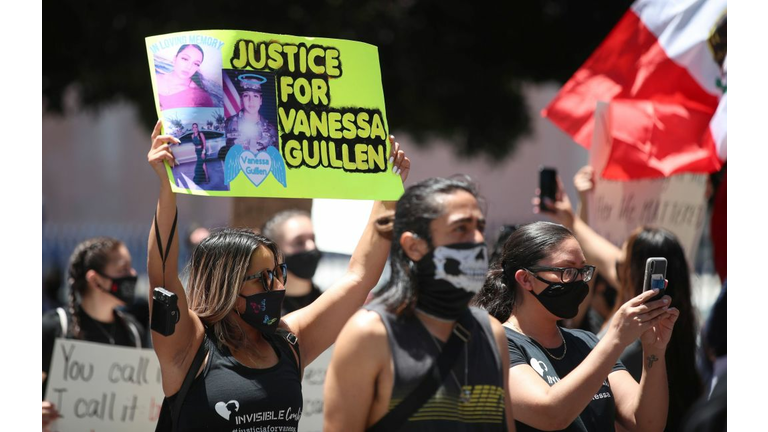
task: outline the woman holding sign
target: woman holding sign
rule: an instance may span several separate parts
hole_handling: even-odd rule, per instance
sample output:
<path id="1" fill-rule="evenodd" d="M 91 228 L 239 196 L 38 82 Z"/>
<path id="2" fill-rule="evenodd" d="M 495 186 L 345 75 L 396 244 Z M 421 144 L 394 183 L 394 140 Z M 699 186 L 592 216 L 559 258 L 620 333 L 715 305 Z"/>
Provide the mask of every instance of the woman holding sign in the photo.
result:
<path id="1" fill-rule="evenodd" d="M 49 373 L 56 338 L 77 339 L 114 345 L 134 347 L 141 347 L 145 338 L 144 329 L 134 317 L 116 308 L 133 303 L 137 277 L 131 263 L 131 256 L 125 245 L 117 239 L 106 237 L 99 237 L 86 240 L 77 245 L 70 258 L 68 273 L 70 286 L 70 301 L 68 309 L 60 308 L 47 312 L 42 318 L 43 384 L 43 395 L 47 394 L 45 376 Z M 43 428 L 58 417 L 58 411 L 49 401 L 43 400 Z"/>
<path id="2" fill-rule="evenodd" d="M 165 163 L 176 163 L 169 146 L 180 143 L 175 137 L 159 134 L 162 123 L 158 122 L 153 132 L 148 161 L 160 179 L 160 194 L 148 244 L 148 269 L 151 287 L 165 287 L 178 306 L 179 318 L 172 333 L 166 336 L 156 331 L 151 332 L 162 373 L 162 384 L 169 405 L 173 405 L 201 345 L 209 351 L 200 367 L 191 371 L 197 376 L 188 389 L 180 411 L 170 413 L 178 415 L 178 431 L 253 429 L 297 430 L 302 410 L 301 377 L 304 368 L 333 343 L 345 322 L 364 302 L 369 292 L 378 282 L 388 254 L 391 241 L 377 231 L 377 222 L 394 203 L 375 203 L 369 220 L 351 259 L 346 275 L 308 306 L 281 318 L 281 309 L 287 272 L 283 256 L 273 241 L 249 230 L 229 229 L 214 232 L 194 249 L 189 266 L 189 283 L 186 293 L 177 275 L 178 239 L 175 232 L 176 200 L 166 173 Z M 397 143 L 392 142 L 393 169 L 405 181 L 411 164 Z"/>

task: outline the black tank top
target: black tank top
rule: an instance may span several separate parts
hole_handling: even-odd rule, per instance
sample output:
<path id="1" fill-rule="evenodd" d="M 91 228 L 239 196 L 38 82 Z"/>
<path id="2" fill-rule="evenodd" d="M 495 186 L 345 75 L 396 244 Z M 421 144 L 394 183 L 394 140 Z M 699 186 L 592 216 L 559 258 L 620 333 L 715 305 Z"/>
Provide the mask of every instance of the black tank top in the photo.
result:
<path id="1" fill-rule="evenodd" d="M 294 432 L 298 431 L 298 423 L 301 416 L 303 403 L 300 373 L 294 354 L 287 341 L 276 335 L 264 335 L 275 350 L 279 358 L 276 365 L 265 369 L 251 369 L 240 364 L 231 354 L 226 346 L 219 348 L 209 333 L 205 341 L 209 351 L 208 361 L 202 373 L 193 381 L 181 410 L 178 431 L 235 431 L 239 432 L 254 431 L 277 431 Z M 171 407 L 176 395 L 167 398 Z"/>
<path id="2" fill-rule="evenodd" d="M 465 364 L 465 351 L 461 350 L 452 370 L 433 396 L 403 424 L 399 431 L 506 431 L 504 405 L 504 388 L 502 368 L 497 345 L 494 339 L 487 312 L 477 308 L 470 308 L 475 321 L 469 342 L 465 345 L 467 362 Z M 420 382 L 439 356 L 445 343 L 434 338 L 414 314 L 398 316 L 386 311 L 382 305 L 375 302 L 365 307 L 380 314 L 386 328 L 394 365 L 394 386 L 389 406 L 390 410 L 399 404 Z M 461 401 L 465 390 L 470 394 L 468 401 Z"/>

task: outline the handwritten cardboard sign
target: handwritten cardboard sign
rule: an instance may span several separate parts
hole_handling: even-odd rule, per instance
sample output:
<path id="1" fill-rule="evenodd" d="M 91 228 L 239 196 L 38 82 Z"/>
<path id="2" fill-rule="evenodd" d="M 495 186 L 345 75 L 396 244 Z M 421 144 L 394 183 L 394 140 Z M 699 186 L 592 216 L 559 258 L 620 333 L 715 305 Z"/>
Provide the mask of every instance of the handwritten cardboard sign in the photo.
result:
<path id="1" fill-rule="evenodd" d="M 167 168 L 174 192 L 212 196 L 241 196 L 396 200 L 403 192 L 402 184 L 389 161 L 390 144 L 377 47 L 364 43 L 337 39 L 315 38 L 232 30 L 200 30 L 147 37 L 146 44 L 157 112 L 163 122 L 164 132 L 179 139 L 182 144 L 171 147 L 179 166 Z"/>
<path id="2" fill-rule="evenodd" d="M 684 248 L 689 265 L 694 263 L 707 213 L 707 206 L 705 195 L 707 178 L 703 175 L 686 174 L 672 176 L 667 178 L 626 181 L 611 181 L 600 178 L 599 174 L 606 162 L 610 149 L 610 141 L 607 136 L 610 125 L 609 103 L 598 103 L 595 115 L 595 128 L 590 155 L 590 163 L 595 169 L 596 176 L 594 188 L 588 199 L 588 222 L 593 229 L 611 242 L 620 247 L 629 235 L 639 226 L 646 225 L 664 228 L 675 234 Z"/>
<path id="3" fill-rule="evenodd" d="M 83 431 L 154 431 L 160 411 L 163 397 L 159 364 L 153 349 L 141 349 L 115 346 L 78 340 L 56 339 L 45 399 L 55 404 L 61 416 L 49 426 L 52 432 Z"/>
<path id="4" fill-rule="evenodd" d="M 299 432 L 321 432 L 323 427 L 323 410 L 324 406 L 323 395 L 323 389 L 326 373 L 332 356 L 333 346 L 331 346 L 319 356 L 309 365 L 305 368 L 302 383 L 302 388 L 304 407 L 299 425 Z"/>

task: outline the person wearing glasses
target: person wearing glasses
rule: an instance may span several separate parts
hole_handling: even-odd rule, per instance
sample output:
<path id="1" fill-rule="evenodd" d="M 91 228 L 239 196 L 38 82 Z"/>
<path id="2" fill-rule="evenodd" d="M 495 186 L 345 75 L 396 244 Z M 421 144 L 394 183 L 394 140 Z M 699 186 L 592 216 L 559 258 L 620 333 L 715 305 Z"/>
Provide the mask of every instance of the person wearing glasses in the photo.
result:
<path id="1" fill-rule="evenodd" d="M 671 232 L 663 228 L 648 226 L 637 227 L 628 237 L 619 248 L 596 232 L 583 218 L 583 214 L 574 211 L 568 196 L 562 189 L 562 185 L 559 181 L 556 199 L 549 207 L 554 210 L 541 213 L 571 229 L 589 260 L 599 266 L 605 279 L 617 289 L 616 302 L 597 336 L 602 339 L 610 329 L 617 310 L 625 303 L 642 292 L 646 260 L 651 257 L 665 257 L 668 263 L 666 277 L 669 285 L 666 292 L 671 299 L 670 306 L 679 311 L 674 331 L 664 355 L 669 384 L 669 405 L 666 430 L 673 431 L 680 430 L 682 419 L 704 390 L 696 359 L 698 347 L 697 341 L 698 329 L 696 313 L 693 303 L 690 271 L 684 250 L 678 238 Z M 641 340 L 634 340 L 623 352 L 620 357 L 622 363 L 637 382 L 641 381 L 646 360 Z M 586 194 L 592 192 L 594 171 L 586 167 L 581 169 L 574 180 L 574 184 L 580 192 L 582 202 L 586 201 Z"/>
<path id="2" fill-rule="evenodd" d="M 679 311 L 669 307 L 669 295 L 655 301 L 649 301 L 659 290 L 645 292 L 627 301 L 616 311 L 606 336 L 600 340 L 588 331 L 559 327 L 558 322 L 575 316 L 588 291 L 588 283 L 594 274 L 595 267 L 587 264 L 580 245 L 569 229 L 561 225 L 549 222 L 538 222 L 522 226 L 510 235 L 503 248 L 501 258 L 491 265 L 486 282 L 474 301 L 504 324 L 510 356 L 509 389 L 517 431 L 561 430 L 576 431 L 613 431 L 617 422 L 627 430 L 660 431 L 664 429 L 669 403 L 664 355 Z M 644 359 L 642 380 L 638 384 L 618 359 L 624 348 L 640 337 Z"/>
<path id="3" fill-rule="evenodd" d="M 180 317 L 172 334 L 167 337 L 153 330 L 153 344 L 160 364 L 163 389 L 168 405 L 172 406 L 201 344 L 205 344 L 208 353 L 186 394 L 178 418 L 177 431 L 297 430 L 302 411 L 301 379 L 304 368 L 333 343 L 346 321 L 364 302 L 369 292 L 377 284 L 387 258 L 390 241 L 377 230 L 377 219 L 394 207 L 394 203 L 375 203 L 369 220 L 351 259 L 347 273 L 312 304 L 285 316 L 280 316 L 287 274 L 283 255 L 272 240 L 244 229 L 226 229 L 214 231 L 194 249 L 190 258 L 188 284 L 185 291 L 177 275 L 178 237 L 174 229 L 176 218 L 176 199 L 167 178 L 165 164 L 176 163 L 169 146 L 180 143 L 174 136 L 160 134 L 161 123 L 157 122 L 147 160 L 160 179 L 160 194 L 148 242 L 148 271 L 151 287 L 162 287 L 176 294 Z M 405 180 L 410 168 L 410 161 L 392 138 L 393 170 Z M 170 240 L 170 253 L 160 254 Z"/>

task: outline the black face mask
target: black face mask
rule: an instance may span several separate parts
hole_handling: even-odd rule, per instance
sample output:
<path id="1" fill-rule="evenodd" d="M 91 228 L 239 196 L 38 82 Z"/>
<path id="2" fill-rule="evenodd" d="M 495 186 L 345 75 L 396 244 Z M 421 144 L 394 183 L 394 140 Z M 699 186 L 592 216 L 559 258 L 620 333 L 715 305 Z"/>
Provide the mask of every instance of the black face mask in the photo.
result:
<path id="1" fill-rule="evenodd" d="M 252 327 L 264 333 L 270 334 L 274 334 L 280 322 L 282 311 L 282 305 L 285 295 L 285 290 L 274 290 L 255 294 L 248 296 L 239 295 L 246 299 L 246 308 L 244 313 L 239 316 Z"/>
<path id="2" fill-rule="evenodd" d="M 537 295 L 532 290 L 531 292 L 548 311 L 559 318 L 566 319 L 570 319 L 576 316 L 578 312 L 578 308 L 589 292 L 589 287 L 587 283 L 582 280 L 575 281 L 567 283 L 553 283 L 536 277 L 548 284 L 547 288 Z"/>
<path id="3" fill-rule="evenodd" d="M 96 272 L 101 276 L 110 280 L 112 285 L 107 289 L 101 288 L 105 291 L 122 301 L 127 305 L 129 305 L 133 303 L 135 296 L 135 289 L 138 277 L 136 276 L 128 276 L 117 278 L 112 278 L 99 272 Z"/>
<path id="4" fill-rule="evenodd" d="M 322 254 L 317 248 L 309 251 L 300 252 L 285 256 L 285 262 L 287 265 L 290 272 L 302 279 L 311 279 L 315 273 Z"/>
<path id="5" fill-rule="evenodd" d="M 418 282 L 418 291 L 417 308 L 424 312 L 442 319 L 451 320 L 458 319 L 467 307 L 469 302 L 483 286 L 488 268 L 487 246 L 483 243 L 460 243 L 438 247 L 428 253 L 419 261 L 415 263 Z"/>

